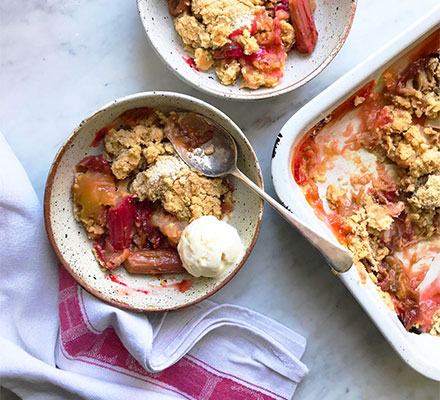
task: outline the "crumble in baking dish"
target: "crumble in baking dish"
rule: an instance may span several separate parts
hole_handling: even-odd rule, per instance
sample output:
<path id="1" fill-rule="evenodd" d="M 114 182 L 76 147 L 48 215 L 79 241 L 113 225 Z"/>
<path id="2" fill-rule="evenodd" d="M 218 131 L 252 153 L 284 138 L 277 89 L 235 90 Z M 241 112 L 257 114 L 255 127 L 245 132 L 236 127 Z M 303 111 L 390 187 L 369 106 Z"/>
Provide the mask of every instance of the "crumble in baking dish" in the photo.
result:
<path id="1" fill-rule="evenodd" d="M 439 30 L 409 54 L 404 65 L 400 61 L 389 67 L 378 80 L 370 82 L 309 131 L 296 147 L 292 164 L 293 175 L 316 214 L 325 221 L 342 244 L 350 250 L 361 275 L 370 277 L 386 302 L 397 314 L 406 329 L 416 333 L 440 334 L 440 272 L 438 268 L 440 245 L 440 79 Z"/>

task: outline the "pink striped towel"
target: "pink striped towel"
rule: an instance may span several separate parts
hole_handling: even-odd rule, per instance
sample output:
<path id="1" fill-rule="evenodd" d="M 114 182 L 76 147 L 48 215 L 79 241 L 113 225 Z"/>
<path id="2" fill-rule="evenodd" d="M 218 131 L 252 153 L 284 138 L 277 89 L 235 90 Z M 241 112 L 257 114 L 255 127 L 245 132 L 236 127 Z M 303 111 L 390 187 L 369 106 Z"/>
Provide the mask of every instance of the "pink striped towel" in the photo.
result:
<path id="1" fill-rule="evenodd" d="M 39 202 L 24 171 L 0 134 L 0 266 L 2 280 L 0 291 L 0 307 L 2 314 L 0 321 L 0 383 L 26 399 L 215 399 L 290 399 L 300 381 L 309 371 L 300 360 L 305 349 L 305 338 L 278 323 L 250 310 L 232 305 L 219 305 L 206 301 L 181 311 L 148 315 L 120 310 L 102 302 L 84 291 L 55 261 L 46 241 Z"/>

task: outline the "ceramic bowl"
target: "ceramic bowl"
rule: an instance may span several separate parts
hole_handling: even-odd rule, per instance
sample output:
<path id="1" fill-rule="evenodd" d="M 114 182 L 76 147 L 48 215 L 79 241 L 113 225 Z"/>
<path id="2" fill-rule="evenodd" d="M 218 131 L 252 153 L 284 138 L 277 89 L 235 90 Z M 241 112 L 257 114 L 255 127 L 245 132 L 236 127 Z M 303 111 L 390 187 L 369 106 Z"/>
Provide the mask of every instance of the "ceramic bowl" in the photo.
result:
<path id="1" fill-rule="evenodd" d="M 100 299 L 119 307 L 139 311 L 167 311 L 182 308 L 196 303 L 210 296 L 230 281 L 243 265 L 253 248 L 259 233 L 263 211 L 263 202 L 241 182 L 231 179 L 235 185 L 235 206 L 228 222 L 237 229 L 244 244 L 245 251 L 241 259 L 232 267 L 217 278 L 196 278 L 186 274 L 166 275 L 167 287 L 162 287 L 159 278 L 148 275 L 130 275 L 122 266 L 114 271 L 112 280 L 107 272 L 103 272 L 92 254 L 93 243 L 88 239 L 82 226 L 74 219 L 71 192 L 76 164 L 86 156 L 100 154 L 104 147 L 89 147 L 96 131 L 110 123 L 123 112 L 130 109 L 147 106 L 165 111 L 177 110 L 192 111 L 201 114 L 215 122 L 231 133 L 237 143 L 239 153 L 238 162 L 240 169 L 252 180 L 263 187 L 262 175 L 257 158 L 249 142 L 235 123 L 224 114 L 212 106 L 202 101 L 185 95 L 168 92 L 148 92 L 128 96 L 109 103 L 91 116 L 82 121 L 58 152 L 50 170 L 46 186 L 44 200 L 44 212 L 46 228 L 49 240 L 60 262 L 81 286 Z M 186 292 L 180 293 L 177 284 L 183 279 L 191 279 L 192 285 Z"/>
<path id="2" fill-rule="evenodd" d="M 336 243 L 336 239 L 326 224 L 318 218 L 308 203 L 292 175 L 291 166 L 294 148 L 309 130 L 337 107 L 368 82 L 379 77 L 390 65 L 412 50 L 427 37 L 439 29 L 440 13 L 440 6 L 438 6 L 383 48 L 338 80 L 292 116 L 282 128 L 274 146 L 272 165 L 272 174 L 275 191 L 283 204 L 302 218 L 309 225 Z M 337 275 L 353 295 L 395 350 L 411 367 L 427 377 L 440 381 L 440 338 L 427 334 L 418 335 L 405 330 L 396 313 L 386 305 L 373 282 L 361 276 L 357 268 L 352 267 L 348 272 Z M 346 122 L 351 122 L 349 115 Z"/>
<path id="3" fill-rule="evenodd" d="M 311 55 L 305 55 L 293 50 L 288 54 L 284 76 L 277 87 L 269 88 L 261 88 L 256 90 L 240 89 L 238 83 L 234 86 L 225 86 L 221 84 L 213 70 L 206 72 L 200 72 L 192 68 L 187 61 L 189 54 L 184 50 L 182 42 L 174 28 L 173 17 L 168 13 L 168 0 L 138 0 L 138 10 L 147 36 L 152 46 L 165 64 L 183 80 L 196 88 L 213 95 L 224 98 L 240 100 L 247 100 L 268 98 L 289 92 L 305 84 L 319 74 L 333 59 L 341 48 L 347 37 L 351 27 L 356 7 L 356 0 L 316 0 L 317 7 L 314 15 L 319 36 L 316 47 Z"/>

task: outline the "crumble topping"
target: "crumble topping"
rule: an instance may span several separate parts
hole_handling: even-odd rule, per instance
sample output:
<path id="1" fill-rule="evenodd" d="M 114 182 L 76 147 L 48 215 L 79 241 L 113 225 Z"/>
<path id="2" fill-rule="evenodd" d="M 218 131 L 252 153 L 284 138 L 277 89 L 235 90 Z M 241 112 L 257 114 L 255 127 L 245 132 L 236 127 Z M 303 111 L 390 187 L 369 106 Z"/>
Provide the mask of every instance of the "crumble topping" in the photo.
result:
<path id="1" fill-rule="evenodd" d="M 295 7 L 300 11 L 291 13 L 292 9 L 287 0 L 169 0 L 169 12 L 175 17 L 174 22 L 175 29 L 181 38 L 185 48 L 194 58 L 194 63 L 199 70 L 206 71 L 213 67 L 222 85 L 234 85 L 241 72 L 242 78 L 241 87 L 256 89 L 262 86 L 271 87 L 276 86 L 283 75 L 287 53 L 294 45 L 296 36 L 303 42 L 297 49 L 302 52 L 312 53 L 318 36 L 312 16 L 316 6 L 315 0 L 297 0 Z M 301 35 L 296 35 L 294 26 L 301 30 Z"/>
<path id="2" fill-rule="evenodd" d="M 141 159 L 141 146 L 137 145 L 130 148 L 122 150 L 113 162 L 111 167 L 113 173 L 117 179 L 125 179 L 132 172 L 137 168 Z"/>
<path id="3" fill-rule="evenodd" d="M 440 305 L 436 299 L 437 286 L 432 286 L 429 293 L 421 297 L 419 287 L 429 268 L 429 263 L 416 264 L 431 252 L 437 252 L 440 226 L 440 126 L 434 120 L 440 116 L 440 79 L 439 55 L 431 53 L 411 64 L 401 74 L 394 77 L 386 73 L 383 76 L 385 87 L 380 92 L 363 87 L 351 101 L 360 124 L 355 128 L 349 128 L 343 133 L 344 143 L 341 148 L 337 139 L 326 138 L 319 140 L 319 130 L 305 137 L 296 150 L 294 169 L 295 180 L 301 185 L 310 204 L 315 205 L 319 193 L 317 185 L 325 184 L 327 171 L 333 169 L 336 157 L 342 157 L 355 163 L 360 172 L 354 172 L 349 177 L 351 188 L 346 187 L 343 176 L 339 176 L 336 183 L 327 184 L 326 199 L 330 211 L 316 211 L 324 218 L 341 241 L 350 251 L 359 270 L 366 271 L 407 329 L 418 333 L 425 332 L 440 335 Z M 363 165 L 358 153 L 362 148 L 375 156 L 375 172 Z"/>
<path id="4" fill-rule="evenodd" d="M 280 20 L 281 38 L 287 52 L 291 49 L 295 42 L 295 32 L 293 26 L 288 22 L 284 20 Z"/>
<path id="5" fill-rule="evenodd" d="M 330 208 L 334 210 L 338 209 L 345 201 L 347 194 L 347 189 L 335 184 L 330 184 L 327 188 L 327 193 L 326 195 L 328 203 Z"/>
<path id="6" fill-rule="evenodd" d="M 190 169 L 187 165 L 176 156 L 159 156 L 155 163 L 146 170 L 138 174 L 132 184 L 132 190 L 140 200 L 160 201 L 165 210 L 175 215 L 182 220 L 191 221 L 205 215 L 213 215 L 220 219 L 222 215 L 222 211 L 221 207 L 223 196 L 227 195 L 228 189 L 220 178 L 211 179 L 203 176 Z"/>
<path id="7" fill-rule="evenodd" d="M 212 56 L 208 51 L 201 48 L 197 48 L 195 51 L 195 58 L 194 60 L 196 65 L 198 69 L 202 71 L 206 71 L 210 69 L 213 66 L 214 62 Z"/>
<path id="8" fill-rule="evenodd" d="M 142 119 L 132 126 L 125 124 L 110 128 L 104 137 L 104 157 L 108 161 L 113 175 L 116 179 L 118 190 L 133 194 L 141 201 L 147 200 L 160 203 L 166 211 L 172 214 L 181 220 L 189 222 L 203 215 L 213 215 L 220 219 L 224 216 L 222 206 L 226 203 L 230 209 L 233 202 L 233 197 L 229 185 L 225 179 L 219 178 L 207 178 L 188 167 L 180 158 L 167 138 L 165 132 L 175 129 L 169 118 L 159 111 L 155 110 L 148 113 Z M 94 219 L 81 217 L 81 208 L 78 203 L 74 201 L 75 215 L 76 219 L 82 222 L 89 233 L 93 235 L 98 235 L 102 233 L 101 220 L 97 224 Z M 214 149 L 212 145 L 205 149 L 206 154 L 212 154 Z M 77 172 L 75 182 L 81 179 L 83 172 Z M 176 114 L 170 112 L 170 117 Z"/>
<path id="9" fill-rule="evenodd" d="M 354 106 L 357 107 L 362 104 L 365 100 L 365 97 L 361 96 L 356 96 L 354 100 Z"/>
<path id="10" fill-rule="evenodd" d="M 415 77 L 406 81 L 402 87 L 400 87 L 397 93 L 393 98 L 393 103 L 400 107 L 409 110 L 418 117 L 425 115 L 430 119 L 434 119 L 438 117 L 440 112 L 440 57 L 438 54 L 434 56 L 427 56 L 419 62 L 426 62 L 426 66 L 418 71 Z"/>
<path id="11" fill-rule="evenodd" d="M 426 209 L 433 210 L 440 207 L 440 175 L 429 175 L 426 183 L 419 187 L 412 197 L 409 200 L 414 207 L 421 209 Z"/>
<path id="12" fill-rule="evenodd" d="M 353 237 L 347 245 L 358 260 L 367 258 L 373 270 L 377 271 L 377 267 L 382 258 L 384 244 L 378 245 L 381 240 L 386 239 L 396 218 L 404 212 L 408 218 L 414 236 L 421 239 L 433 237 L 438 231 L 434 222 L 440 215 L 440 152 L 438 140 L 440 130 L 425 126 L 414 120 L 427 111 L 427 117 L 437 117 L 433 111 L 440 107 L 438 72 L 438 57 L 431 56 L 427 65 L 427 70 L 421 70 L 402 87 L 396 91 L 400 94 L 390 96 L 393 104 L 384 106 L 382 112 L 391 120 L 381 127 L 376 127 L 374 131 L 369 132 L 370 137 L 361 137 L 361 141 L 371 151 L 376 152 L 380 160 L 395 163 L 390 166 L 395 173 L 390 182 L 372 182 L 373 189 L 376 193 L 375 198 L 367 192 L 361 193 L 356 200 L 360 207 L 351 215 L 346 217 L 346 221 L 351 227 L 354 233 Z M 336 188 L 328 188 L 327 199 L 331 205 L 335 203 Z M 399 201 L 378 197 L 377 192 L 390 191 L 392 197 L 399 197 Z M 415 102 L 414 95 L 419 100 L 428 95 L 430 108 L 422 107 L 422 102 Z M 404 94 L 410 107 L 397 107 Z M 428 100 L 424 99 L 423 104 L 428 104 Z M 415 86 L 419 89 L 416 94 Z M 435 66 L 435 72 L 431 69 Z M 396 101 L 396 95 L 400 100 Z"/>
<path id="13" fill-rule="evenodd" d="M 245 55 L 250 55 L 257 52 L 259 50 L 259 46 L 257 40 L 253 35 L 252 37 L 250 31 L 247 27 L 239 37 L 238 42 L 242 47 Z"/>
<path id="14" fill-rule="evenodd" d="M 351 250 L 356 262 L 366 258 L 371 263 L 373 268 L 377 270 L 378 261 L 380 261 L 389 253 L 388 249 L 378 245 L 376 241 L 381 232 L 389 230 L 394 221 L 392 211 L 389 207 L 376 203 L 370 194 L 360 198 L 361 203 L 359 208 L 345 218 L 345 222 L 351 229 L 353 236 L 351 240 L 347 243 L 347 247 Z M 331 209 L 336 210 L 340 209 L 341 205 L 348 205 L 350 202 L 347 189 L 343 188 L 339 185 L 332 184 L 327 187 L 327 200 Z M 404 207 L 402 202 L 400 208 Z"/>
<path id="15" fill-rule="evenodd" d="M 211 37 L 211 47 L 216 48 L 221 47 L 229 41 L 228 36 L 235 30 L 247 25 L 251 24 L 259 5 L 263 4 L 264 0 L 218 0 L 214 1 L 210 0 L 191 0 L 191 9 L 193 14 L 200 18 L 205 26 L 206 31 Z"/>
<path id="16" fill-rule="evenodd" d="M 439 311 L 434 315 L 433 320 L 433 324 L 429 333 L 432 335 L 436 335 L 440 336 L 440 311 Z"/>
<path id="17" fill-rule="evenodd" d="M 233 60 L 229 62 L 225 60 L 221 60 L 217 67 L 216 72 L 217 77 L 218 77 L 223 85 L 234 85 L 236 80 L 240 73 L 241 69 L 239 62 L 237 60 Z"/>
<path id="18" fill-rule="evenodd" d="M 207 48 L 211 46 L 211 37 L 207 32 L 203 24 L 198 21 L 195 17 L 185 14 L 175 19 L 175 28 L 181 37 L 185 45 L 189 49 L 193 48 L 193 51 L 198 48 Z"/>

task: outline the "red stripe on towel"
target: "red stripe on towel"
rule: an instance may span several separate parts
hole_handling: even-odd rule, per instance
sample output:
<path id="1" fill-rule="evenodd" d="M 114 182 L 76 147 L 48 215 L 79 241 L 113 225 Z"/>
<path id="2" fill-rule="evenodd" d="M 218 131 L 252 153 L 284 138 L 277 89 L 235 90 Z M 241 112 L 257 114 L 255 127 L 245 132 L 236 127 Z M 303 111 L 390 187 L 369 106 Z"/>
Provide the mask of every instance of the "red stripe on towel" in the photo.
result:
<path id="1" fill-rule="evenodd" d="M 86 363 L 141 380 L 178 394 L 187 399 L 232 400 L 265 400 L 281 398 L 280 396 L 271 396 L 255 387 L 250 387 L 242 380 L 212 367 L 204 362 L 193 357 L 185 357 L 175 364 L 162 372 L 154 374 L 147 372 L 131 354 L 126 349 L 112 327 L 100 331 L 92 326 L 85 310 L 84 304 L 79 301 L 83 301 L 80 288 L 69 274 L 62 267 L 60 271 L 59 294 L 59 312 L 63 355 L 67 358 Z"/>

